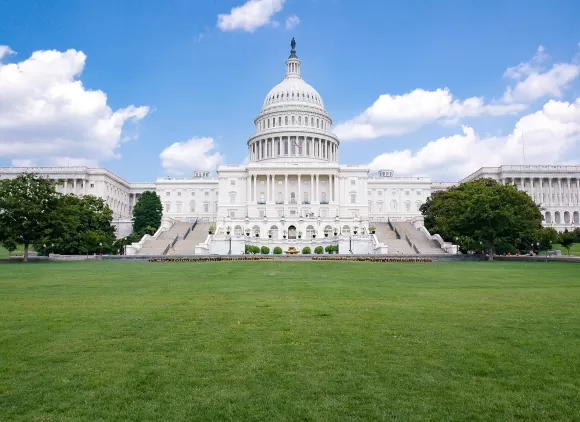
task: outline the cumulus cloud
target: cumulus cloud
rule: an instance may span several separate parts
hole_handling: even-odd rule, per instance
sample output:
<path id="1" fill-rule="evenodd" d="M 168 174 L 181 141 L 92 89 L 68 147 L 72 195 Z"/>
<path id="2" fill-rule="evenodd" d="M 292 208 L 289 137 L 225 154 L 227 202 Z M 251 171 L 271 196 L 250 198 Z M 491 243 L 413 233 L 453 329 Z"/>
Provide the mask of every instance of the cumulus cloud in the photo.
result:
<path id="1" fill-rule="evenodd" d="M 169 175 L 178 176 L 186 175 L 194 170 L 202 170 L 211 171 L 216 169 L 218 165 L 222 164 L 224 157 L 218 152 L 212 152 L 216 146 L 213 137 L 195 137 L 183 142 L 176 142 L 166 148 L 160 153 L 160 157 L 162 165 Z"/>
<path id="2" fill-rule="evenodd" d="M 537 51 L 533 58 L 528 62 L 523 62 L 516 66 L 507 69 L 504 75 L 507 78 L 514 79 L 517 83 L 512 87 L 508 87 L 502 100 L 506 103 L 521 102 L 530 102 L 537 99 L 550 96 L 559 98 L 563 95 L 563 90 L 575 79 L 580 75 L 580 65 L 573 63 L 557 63 L 548 68 L 546 67 L 546 63 L 550 58 L 543 46 L 539 46 Z"/>
<path id="3" fill-rule="evenodd" d="M 300 20 L 298 16 L 296 15 L 291 15 L 286 18 L 285 27 L 286 30 L 290 30 L 297 26 L 299 23 L 300 25 Z"/>
<path id="4" fill-rule="evenodd" d="M 418 89 L 403 95 L 393 95 L 385 94 L 380 96 L 375 103 L 355 118 L 335 125 L 334 131 L 341 139 L 346 141 L 350 140 L 371 139 L 389 135 L 400 135 L 412 132 L 427 124 L 438 122 L 456 121 L 461 118 L 467 116 L 512 114 L 522 110 L 525 106 L 518 104 L 486 104 L 481 97 L 472 97 L 462 101 L 453 97 L 448 88 L 431 91 Z"/>
<path id="5" fill-rule="evenodd" d="M 505 136 L 479 136 L 471 127 L 463 126 L 462 133 L 434 140 L 415 152 L 405 150 L 382 154 L 373 159 L 370 165 L 371 170 L 393 169 L 400 175 L 427 175 L 437 178 L 456 180 L 464 177 L 482 166 L 498 166 L 504 164 L 519 164 L 523 162 L 522 138 L 525 146 L 526 164 L 551 164 L 570 161 L 566 154 L 580 142 L 580 97 L 573 103 L 550 100 L 538 111 L 521 117 L 510 134 Z"/>
<path id="6" fill-rule="evenodd" d="M 232 8 L 229 14 L 219 14 L 217 26 L 221 31 L 229 31 L 242 30 L 248 32 L 253 32 L 258 28 L 267 25 L 279 26 L 279 22 L 271 21 L 272 16 L 282 10 L 285 0 L 248 0 L 244 5 Z"/>
<path id="7" fill-rule="evenodd" d="M 35 51 L 30 58 L 20 62 L 9 64 L 0 64 L 0 157 L 5 157 L 21 163 L 33 162 L 44 165 L 56 165 L 68 163 L 83 163 L 95 166 L 101 160 L 119 157 L 118 148 L 124 140 L 123 129 L 127 122 L 142 120 L 149 111 L 148 107 L 137 107 L 133 105 L 113 111 L 107 104 L 107 97 L 104 92 L 85 89 L 79 77 L 85 65 L 86 57 L 83 52 L 74 50 L 63 51 Z"/>
<path id="8" fill-rule="evenodd" d="M 5 45 L 0 45 L 0 60 L 4 57 L 13 54 L 15 54 L 15 52 L 7 46 Z"/>

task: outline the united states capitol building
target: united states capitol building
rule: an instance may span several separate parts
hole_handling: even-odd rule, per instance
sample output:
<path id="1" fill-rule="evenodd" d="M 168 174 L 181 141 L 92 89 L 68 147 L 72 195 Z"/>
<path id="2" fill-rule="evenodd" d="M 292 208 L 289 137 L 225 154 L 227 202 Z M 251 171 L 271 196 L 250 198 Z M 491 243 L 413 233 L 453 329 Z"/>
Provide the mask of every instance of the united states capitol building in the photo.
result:
<path id="1" fill-rule="evenodd" d="M 339 245 L 341 252 L 364 253 L 454 253 L 457 247 L 424 229 L 420 207 L 434 191 L 448 188 L 456 183 L 435 182 L 427 177 L 399 177 L 389 168 L 372 173 L 367 165 L 340 165 L 340 141 L 332 131 L 332 118 L 326 111 L 322 96 L 301 77 L 301 62 L 297 56 L 293 40 L 291 53 L 285 63 L 285 78 L 269 91 L 255 120 L 255 131 L 247 141 L 249 162 L 243 165 L 222 165 L 217 170 L 217 178 L 212 178 L 209 171 L 195 171 L 191 178 L 162 178 L 150 183 L 131 183 L 103 168 L 70 167 L 0 168 L 0 178 L 14 177 L 21 172 L 28 171 L 59 181 L 58 190 L 63 193 L 102 197 L 113 211 L 118 237 L 130 235 L 132 211 L 140 195 L 147 190 L 157 192 L 163 204 L 162 228 L 153 236 L 147 236 L 127 249 L 128 254 L 168 253 L 168 248 L 175 253 L 243 253 L 246 244 L 299 249 L 305 246 Z M 560 231 L 580 226 L 580 166 L 503 166 L 491 168 L 481 168 L 460 182 L 489 176 L 502 183 L 510 183 L 527 192 L 542 209 L 545 224 Z M 376 227 L 376 234 L 368 232 L 370 226 Z M 209 235 L 209 225 L 215 226 L 215 231 Z"/>

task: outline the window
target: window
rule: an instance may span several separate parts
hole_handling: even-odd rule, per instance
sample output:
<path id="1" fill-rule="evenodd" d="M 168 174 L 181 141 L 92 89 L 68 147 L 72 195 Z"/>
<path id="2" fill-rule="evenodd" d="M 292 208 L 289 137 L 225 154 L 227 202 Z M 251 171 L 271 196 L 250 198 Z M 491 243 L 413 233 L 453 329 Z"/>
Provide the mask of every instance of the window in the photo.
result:
<path id="1" fill-rule="evenodd" d="M 321 192 L 320 197 L 320 202 L 323 203 L 327 203 L 326 194 L 326 192 Z"/>
<path id="2" fill-rule="evenodd" d="M 243 231 L 241 226 L 240 225 L 236 225 L 234 228 L 234 235 L 237 236 L 243 236 Z"/>
<path id="3" fill-rule="evenodd" d="M 309 239 L 313 238 L 316 233 L 316 232 L 313 226 L 312 225 L 308 225 L 306 229 L 306 238 Z"/>
<path id="4" fill-rule="evenodd" d="M 382 193 L 384 193 L 380 190 L 377 192 L 378 196 L 382 196 Z"/>
<path id="5" fill-rule="evenodd" d="M 405 195 L 408 196 L 410 195 L 410 192 L 409 191 L 405 191 Z"/>
<path id="6" fill-rule="evenodd" d="M 417 201 L 416 204 L 416 211 L 420 211 L 420 208 L 422 204 L 420 201 Z"/>
<path id="7" fill-rule="evenodd" d="M 288 125 L 288 118 L 286 115 L 285 120 L 285 125 Z"/>
<path id="8" fill-rule="evenodd" d="M 276 225 L 272 225 L 274 226 L 271 226 L 269 231 L 269 235 L 271 235 L 273 239 L 277 239 L 279 237 L 278 234 L 278 227 Z"/>
<path id="9" fill-rule="evenodd" d="M 410 212 L 411 208 L 411 202 L 407 201 L 405 204 L 406 211 L 409 212 Z"/>
<path id="10" fill-rule="evenodd" d="M 320 215 L 324 218 L 328 217 L 328 209 L 325 208 L 321 210 L 321 214 L 323 215 Z"/>
<path id="11" fill-rule="evenodd" d="M 91 183 L 90 186 L 92 188 L 94 188 L 94 183 Z"/>
<path id="12" fill-rule="evenodd" d="M 165 206 L 165 210 L 166 212 L 170 212 L 171 206 L 171 204 L 170 203 L 166 203 Z"/>
<path id="13" fill-rule="evenodd" d="M 236 182 L 235 184 L 235 180 L 231 180 L 230 183 L 231 186 L 235 186 Z"/>
<path id="14" fill-rule="evenodd" d="M 169 197 L 170 195 L 170 191 L 166 191 L 166 197 Z"/>
<path id="15" fill-rule="evenodd" d="M 176 208 L 177 206 L 177 210 L 176 210 L 178 213 L 182 211 L 182 203 L 177 203 Z"/>
<path id="16" fill-rule="evenodd" d="M 209 196 L 209 192 L 207 191 L 205 191 L 204 194 L 204 196 Z"/>
<path id="17" fill-rule="evenodd" d="M 182 192 L 180 191 L 178 191 L 177 194 L 178 197 L 182 196 Z"/>
<path id="18" fill-rule="evenodd" d="M 351 204 L 355 204 L 356 202 L 356 193 L 351 193 Z"/>
<path id="19" fill-rule="evenodd" d="M 342 231 L 342 235 L 346 235 L 346 236 L 350 235 L 350 227 L 348 225 L 344 225 L 346 226 L 343 226 Z"/>
<path id="20" fill-rule="evenodd" d="M 391 206 L 391 210 L 393 211 L 397 211 L 398 207 L 397 202 L 398 201 L 392 200 L 390 204 Z"/>
<path id="21" fill-rule="evenodd" d="M 230 218 L 235 218 L 236 213 L 235 210 L 230 210 L 229 214 Z"/>
<path id="22" fill-rule="evenodd" d="M 229 195 L 230 199 L 230 204 L 235 204 L 236 194 L 235 192 L 231 192 Z"/>
<path id="23" fill-rule="evenodd" d="M 420 196 L 421 195 L 421 191 L 417 190 L 416 193 L 417 196 Z"/>
<path id="24" fill-rule="evenodd" d="M 351 186 L 355 186 L 356 185 L 356 181 L 355 180 L 351 180 Z"/>
<path id="25" fill-rule="evenodd" d="M 190 204 L 190 212 L 195 212 L 195 201 L 191 201 Z"/>
<path id="26" fill-rule="evenodd" d="M 209 205 L 210 204 L 206 203 L 204 205 L 204 212 L 207 212 L 205 213 L 209 212 Z"/>
<path id="27" fill-rule="evenodd" d="M 278 208 L 277 211 L 278 218 L 279 217 L 283 217 L 284 213 L 284 210 L 282 208 Z"/>
<path id="28" fill-rule="evenodd" d="M 383 206 L 382 202 L 380 202 L 377 204 L 378 212 L 381 213 L 383 212 Z"/>

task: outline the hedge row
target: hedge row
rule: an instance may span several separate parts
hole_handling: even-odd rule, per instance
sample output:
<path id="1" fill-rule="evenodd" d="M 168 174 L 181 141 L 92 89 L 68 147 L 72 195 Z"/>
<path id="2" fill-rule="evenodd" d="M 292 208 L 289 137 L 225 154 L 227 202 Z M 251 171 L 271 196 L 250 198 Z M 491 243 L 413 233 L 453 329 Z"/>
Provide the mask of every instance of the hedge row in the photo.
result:
<path id="1" fill-rule="evenodd" d="M 147 261 L 152 262 L 191 262 L 214 261 L 247 261 L 268 260 L 272 260 L 272 257 L 260 256 L 243 256 L 227 257 L 229 256 L 203 257 L 187 257 L 169 258 L 171 257 L 163 258 L 151 258 Z"/>
<path id="2" fill-rule="evenodd" d="M 358 257 L 338 256 L 334 257 L 330 256 L 325 256 L 321 257 L 312 257 L 312 260 L 329 261 L 353 261 L 376 262 L 432 262 L 432 258 L 409 258 L 387 257 Z"/>

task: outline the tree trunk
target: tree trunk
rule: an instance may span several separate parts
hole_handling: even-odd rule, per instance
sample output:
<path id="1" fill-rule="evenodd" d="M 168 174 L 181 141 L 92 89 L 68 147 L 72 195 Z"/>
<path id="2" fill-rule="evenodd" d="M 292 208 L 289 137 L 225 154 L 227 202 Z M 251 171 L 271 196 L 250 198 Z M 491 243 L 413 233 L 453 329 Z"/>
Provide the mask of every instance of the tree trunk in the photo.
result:
<path id="1" fill-rule="evenodd" d="M 487 239 L 488 247 L 489 260 L 493 260 L 493 238 L 491 234 L 489 234 Z"/>
<path id="2" fill-rule="evenodd" d="M 23 262 L 28 262 L 28 249 L 29 247 L 28 243 L 24 243 L 24 249 Z"/>

